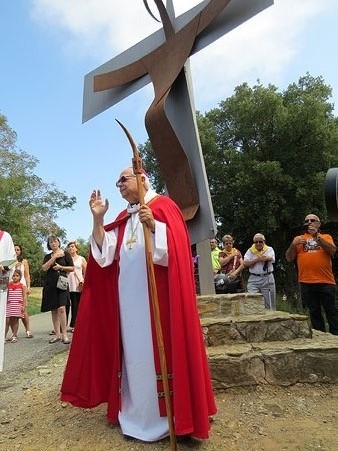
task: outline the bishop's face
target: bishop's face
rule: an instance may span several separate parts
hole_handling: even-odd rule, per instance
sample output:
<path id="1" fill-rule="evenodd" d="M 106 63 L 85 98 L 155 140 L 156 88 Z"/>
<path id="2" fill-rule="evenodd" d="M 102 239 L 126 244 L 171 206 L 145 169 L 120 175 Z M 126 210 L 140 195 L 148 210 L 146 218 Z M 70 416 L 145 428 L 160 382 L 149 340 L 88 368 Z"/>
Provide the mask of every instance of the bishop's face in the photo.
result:
<path id="1" fill-rule="evenodd" d="M 119 179 L 116 183 L 116 185 L 119 189 L 122 197 L 130 203 L 136 203 L 139 201 L 138 196 L 137 180 L 131 169 L 127 168 L 120 173 Z"/>

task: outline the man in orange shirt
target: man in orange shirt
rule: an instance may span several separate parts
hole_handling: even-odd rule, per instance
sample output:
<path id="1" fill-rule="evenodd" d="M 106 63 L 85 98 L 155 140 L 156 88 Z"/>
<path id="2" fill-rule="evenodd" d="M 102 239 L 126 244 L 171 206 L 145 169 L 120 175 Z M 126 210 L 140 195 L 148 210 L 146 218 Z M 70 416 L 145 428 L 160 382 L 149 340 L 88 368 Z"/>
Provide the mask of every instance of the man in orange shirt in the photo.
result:
<path id="1" fill-rule="evenodd" d="M 330 234 L 320 234 L 320 219 L 315 214 L 308 214 L 305 219 L 306 233 L 295 237 L 286 252 L 286 257 L 287 261 L 291 262 L 296 260 L 298 269 L 298 280 L 300 284 L 302 303 L 308 308 L 311 321 L 313 328 L 324 332 L 326 331 L 324 319 L 322 313 L 322 307 L 323 307 L 329 327 L 329 332 L 338 336 L 338 309 L 335 304 L 335 280 L 332 269 L 332 258 L 336 251 L 336 247 Z"/>

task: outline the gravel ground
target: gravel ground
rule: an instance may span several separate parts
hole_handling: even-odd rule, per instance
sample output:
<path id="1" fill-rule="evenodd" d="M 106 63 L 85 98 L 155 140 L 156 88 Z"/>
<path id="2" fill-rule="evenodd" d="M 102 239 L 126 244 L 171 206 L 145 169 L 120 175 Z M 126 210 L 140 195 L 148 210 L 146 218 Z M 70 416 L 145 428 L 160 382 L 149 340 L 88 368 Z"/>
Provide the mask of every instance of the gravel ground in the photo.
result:
<path id="1" fill-rule="evenodd" d="M 338 385 L 313 384 L 309 385 L 300 384 L 289 387 L 260 386 L 231 389 L 217 394 L 218 413 L 213 419 L 210 439 L 206 441 L 189 441 L 178 444 L 178 450 L 218 451 L 222 450 L 233 451 L 259 450 L 274 451 L 282 450 L 313 451 L 317 450 L 334 451 L 338 450 Z M 100 406 L 94 409 L 78 409 L 59 401 L 59 390 L 67 355 L 63 353 L 55 356 L 46 364 L 21 374 L 14 385 L 6 387 L 2 386 L 0 400 L 0 451 L 27 450 L 73 450 L 107 451 L 170 450 L 169 440 L 150 444 L 124 439 L 118 427 L 109 426 L 105 419 L 105 406 Z"/>

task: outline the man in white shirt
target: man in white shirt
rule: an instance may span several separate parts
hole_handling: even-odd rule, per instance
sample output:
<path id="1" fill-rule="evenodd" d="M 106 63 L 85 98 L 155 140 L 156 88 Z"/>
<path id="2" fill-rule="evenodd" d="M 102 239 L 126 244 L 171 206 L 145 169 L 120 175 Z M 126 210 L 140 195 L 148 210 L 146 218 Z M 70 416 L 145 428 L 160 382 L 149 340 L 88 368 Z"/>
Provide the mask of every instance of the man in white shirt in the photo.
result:
<path id="1" fill-rule="evenodd" d="M 253 244 L 247 251 L 244 256 L 244 267 L 249 268 L 250 273 L 247 285 L 247 292 L 252 293 L 262 293 L 264 300 L 265 308 L 269 309 L 276 310 L 276 293 L 275 282 L 273 274 L 273 264 L 275 261 L 275 254 L 273 248 L 265 244 L 265 236 L 261 233 L 256 233 L 253 238 Z"/>

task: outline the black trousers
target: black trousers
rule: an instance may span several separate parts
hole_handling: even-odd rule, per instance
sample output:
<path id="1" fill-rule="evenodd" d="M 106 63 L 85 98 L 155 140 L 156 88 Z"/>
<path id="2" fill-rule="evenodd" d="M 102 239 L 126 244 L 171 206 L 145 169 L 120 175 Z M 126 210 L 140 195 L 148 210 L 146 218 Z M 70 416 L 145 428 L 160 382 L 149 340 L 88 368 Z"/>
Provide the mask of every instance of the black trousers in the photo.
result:
<path id="1" fill-rule="evenodd" d="M 311 283 L 300 283 L 300 289 L 303 306 L 308 308 L 311 322 L 314 329 L 326 332 L 325 322 L 323 317 L 322 308 L 325 313 L 326 319 L 329 326 L 329 332 L 335 335 L 338 335 L 338 309 L 336 305 L 336 286 L 331 284 L 317 283 L 309 284 Z"/>
<path id="2" fill-rule="evenodd" d="M 69 293 L 70 297 L 70 302 L 67 307 L 68 307 L 67 312 L 66 310 L 67 318 L 67 322 L 68 324 L 69 309 L 71 312 L 71 318 L 69 327 L 74 328 L 80 301 L 81 293 L 79 292 L 71 292 Z"/>

